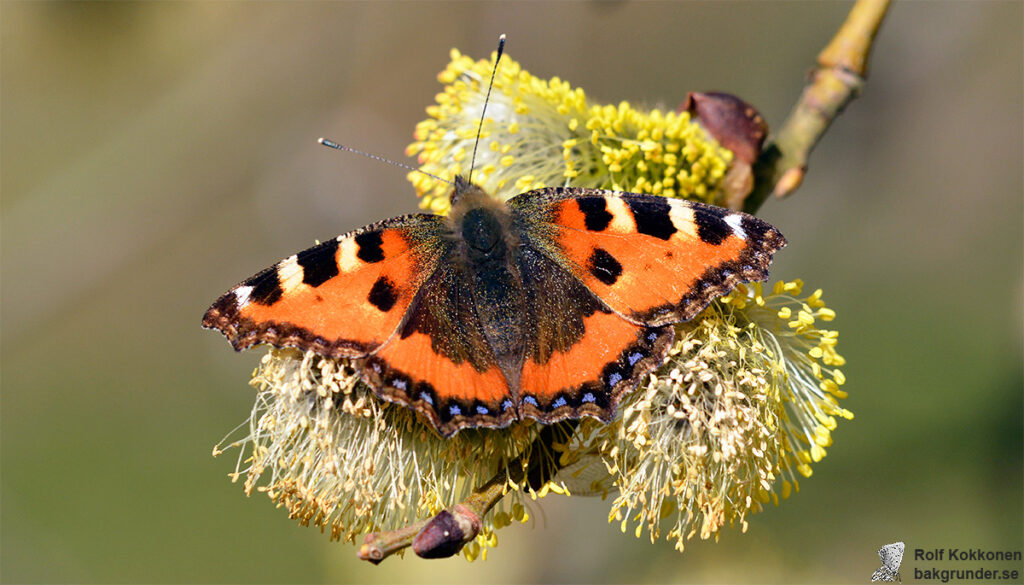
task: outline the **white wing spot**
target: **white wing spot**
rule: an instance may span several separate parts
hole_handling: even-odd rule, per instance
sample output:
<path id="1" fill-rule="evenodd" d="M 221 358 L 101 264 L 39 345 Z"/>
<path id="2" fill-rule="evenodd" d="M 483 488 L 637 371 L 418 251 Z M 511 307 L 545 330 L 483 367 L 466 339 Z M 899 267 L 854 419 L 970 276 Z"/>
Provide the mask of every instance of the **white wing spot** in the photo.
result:
<path id="1" fill-rule="evenodd" d="M 632 214 L 626 202 L 622 198 L 616 197 L 606 197 L 606 211 L 611 214 L 612 219 L 606 231 L 617 233 L 630 234 L 636 231 L 636 224 Z"/>
<path id="2" fill-rule="evenodd" d="M 253 286 L 242 286 L 235 289 L 234 293 L 236 297 L 237 309 L 241 309 L 248 304 L 250 295 L 253 289 Z"/>
<path id="3" fill-rule="evenodd" d="M 277 269 L 278 278 L 282 289 L 287 294 L 303 284 L 304 270 L 302 266 L 298 264 L 296 255 L 292 255 L 279 263 Z"/>
<path id="4" fill-rule="evenodd" d="M 338 236 L 339 248 L 337 253 L 338 267 L 340 272 L 350 272 L 362 265 L 362 262 L 357 258 L 358 246 L 354 237 L 348 237 Z"/>
<path id="5" fill-rule="evenodd" d="M 679 200 L 669 200 L 670 207 L 669 216 L 671 221 L 677 232 L 676 237 L 680 234 L 685 234 L 686 239 L 697 239 L 697 231 L 693 209 L 683 201 Z"/>
<path id="6" fill-rule="evenodd" d="M 736 214 L 730 214 L 724 217 L 724 221 L 733 229 L 735 235 L 742 239 L 746 239 L 746 234 L 742 227 L 743 216 Z"/>

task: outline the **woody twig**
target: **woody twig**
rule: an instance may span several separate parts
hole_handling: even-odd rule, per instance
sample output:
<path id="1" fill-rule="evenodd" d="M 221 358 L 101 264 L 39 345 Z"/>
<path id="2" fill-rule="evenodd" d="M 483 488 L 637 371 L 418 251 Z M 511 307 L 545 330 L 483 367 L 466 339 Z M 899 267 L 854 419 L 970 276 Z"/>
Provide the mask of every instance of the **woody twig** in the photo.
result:
<path id="1" fill-rule="evenodd" d="M 506 495 L 509 483 L 522 483 L 525 479 L 527 487 L 537 490 L 554 477 L 560 468 L 558 457 L 552 457 L 553 445 L 558 437 L 570 434 L 574 424 L 570 422 L 545 427 L 527 450 L 525 455 L 514 460 L 483 485 L 477 488 L 462 502 L 442 511 L 432 518 L 394 530 L 371 533 L 367 535 L 357 554 L 359 558 L 377 564 L 389 556 L 411 546 L 417 555 L 424 558 L 446 558 L 456 554 L 480 533 L 483 517 Z"/>
<path id="2" fill-rule="evenodd" d="M 859 94 L 865 83 L 868 60 L 875 36 L 890 5 L 890 0 L 858 0 L 834 38 L 818 56 L 816 69 L 811 73 L 809 82 L 789 116 L 768 143 L 754 164 L 754 188 L 744 201 L 743 210 L 751 213 L 756 212 L 769 196 L 783 197 L 795 191 L 800 185 L 804 177 L 810 152 L 838 114 Z"/>

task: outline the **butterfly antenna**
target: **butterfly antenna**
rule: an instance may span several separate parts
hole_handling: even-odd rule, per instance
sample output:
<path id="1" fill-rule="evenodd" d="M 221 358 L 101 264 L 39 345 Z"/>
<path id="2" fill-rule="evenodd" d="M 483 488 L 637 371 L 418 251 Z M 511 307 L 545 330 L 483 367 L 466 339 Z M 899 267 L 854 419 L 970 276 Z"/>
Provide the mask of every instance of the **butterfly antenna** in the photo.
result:
<path id="1" fill-rule="evenodd" d="M 422 170 L 400 162 L 345 146 L 322 137 L 317 140 L 322 145 L 337 150 L 349 152 L 376 160 L 428 176 L 438 181 L 451 185 L 454 183 Z"/>
<path id="2" fill-rule="evenodd" d="M 485 98 L 478 127 L 478 131 L 471 160 L 471 165 L 468 177 L 470 183 L 475 163 L 475 157 L 481 136 L 486 110 L 488 104 L 491 91 L 500 59 L 503 53 L 506 37 L 505 33 L 499 36 L 499 42 L 494 66 Z"/>

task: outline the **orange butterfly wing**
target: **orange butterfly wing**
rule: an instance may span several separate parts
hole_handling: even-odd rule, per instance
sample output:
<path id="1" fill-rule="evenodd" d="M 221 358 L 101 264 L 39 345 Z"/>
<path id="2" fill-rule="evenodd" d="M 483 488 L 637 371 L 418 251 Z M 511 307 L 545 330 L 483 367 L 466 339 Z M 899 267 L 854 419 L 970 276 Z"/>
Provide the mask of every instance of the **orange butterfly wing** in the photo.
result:
<path id="1" fill-rule="evenodd" d="M 520 409 L 526 415 L 547 422 L 588 415 L 607 420 L 613 415 L 620 396 L 661 363 L 673 337 L 670 324 L 693 318 L 713 300 L 741 282 L 766 279 L 773 252 L 786 245 L 783 236 L 769 224 L 748 215 L 698 203 L 652 196 L 586 189 L 542 189 L 514 197 L 508 204 L 523 218 L 525 244 L 582 284 L 567 294 L 570 298 L 594 298 L 585 309 L 566 312 L 581 315 L 578 331 L 551 323 L 559 319 L 536 318 L 534 339 L 559 339 L 551 351 L 533 351 L 526 356 L 520 383 Z M 557 290 L 551 283 L 537 283 L 532 289 Z"/>
<path id="2" fill-rule="evenodd" d="M 547 253 L 578 278 L 613 310 L 634 322 L 654 326 L 688 320 L 705 308 L 711 300 L 733 289 L 738 283 L 766 279 L 773 252 L 785 246 L 786 240 L 773 226 L 750 215 L 704 204 L 655 196 L 588 189 L 544 189 L 532 193 L 517 206 L 544 223 L 530 244 Z"/>
<path id="3" fill-rule="evenodd" d="M 332 239 L 285 259 L 241 283 L 219 298 L 204 315 L 203 326 L 221 331 L 238 351 L 259 343 L 310 350 L 328 357 L 363 357 L 387 342 L 399 327 L 419 287 L 435 270 L 443 251 L 435 242 L 445 228 L 442 217 L 418 214 L 390 219 Z"/>
<path id="4" fill-rule="evenodd" d="M 449 436 L 466 426 L 499 427 L 518 417 L 509 384 L 485 336 L 472 295 L 466 285 L 469 278 L 464 265 L 447 255 L 441 260 L 436 271 L 422 286 L 398 334 L 367 360 L 365 375 L 369 383 L 387 400 L 411 406 L 424 414 L 442 435 Z"/>
<path id="5" fill-rule="evenodd" d="M 381 398 L 420 410 L 442 434 L 450 435 L 464 426 L 502 426 L 516 416 L 507 382 L 483 338 L 478 320 L 463 287 L 464 277 L 450 258 L 450 230 L 444 217 L 420 214 L 390 219 L 332 239 L 285 259 L 234 287 L 211 306 L 203 318 L 204 327 L 220 330 L 238 351 L 263 342 L 278 347 L 293 347 L 330 357 L 364 358 L 362 377 Z"/>
<path id="6" fill-rule="evenodd" d="M 521 263 L 526 299 L 525 355 L 518 383 L 519 410 L 521 415 L 545 422 L 591 416 L 607 421 L 614 414 L 618 400 L 623 393 L 634 388 L 641 377 L 660 364 L 673 336 L 670 327 L 649 327 L 629 321 L 613 311 L 575 276 L 560 266 L 557 260 L 529 245 L 521 247 Z"/>

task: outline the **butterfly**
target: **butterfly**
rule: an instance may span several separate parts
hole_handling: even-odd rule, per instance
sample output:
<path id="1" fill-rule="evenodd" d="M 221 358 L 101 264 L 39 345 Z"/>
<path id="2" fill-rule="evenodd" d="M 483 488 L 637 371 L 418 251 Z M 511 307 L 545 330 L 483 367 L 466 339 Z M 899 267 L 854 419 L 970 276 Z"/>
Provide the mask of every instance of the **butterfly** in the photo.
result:
<path id="1" fill-rule="evenodd" d="M 773 254 L 787 243 L 776 228 L 753 216 L 708 205 L 656 196 L 585 188 L 542 188 L 500 202 L 464 177 L 455 178 L 449 215 L 412 214 L 388 219 L 326 241 L 285 259 L 243 281 L 216 300 L 204 315 L 202 326 L 222 332 L 237 351 L 259 344 L 311 351 L 327 358 L 350 358 L 379 398 L 415 409 L 445 438 L 467 427 L 503 427 L 524 418 L 550 423 L 587 416 L 610 421 L 621 398 L 663 362 L 673 340 L 673 324 L 692 319 L 713 300 L 742 282 L 766 279 Z"/>
<path id="2" fill-rule="evenodd" d="M 886 582 L 901 581 L 899 571 L 905 548 L 904 542 L 897 542 L 883 546 L 878 552 L 882 566 L 873 573 L 871 581 L 881 581 Z"/>

